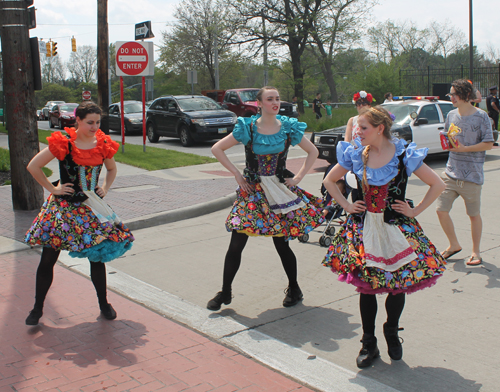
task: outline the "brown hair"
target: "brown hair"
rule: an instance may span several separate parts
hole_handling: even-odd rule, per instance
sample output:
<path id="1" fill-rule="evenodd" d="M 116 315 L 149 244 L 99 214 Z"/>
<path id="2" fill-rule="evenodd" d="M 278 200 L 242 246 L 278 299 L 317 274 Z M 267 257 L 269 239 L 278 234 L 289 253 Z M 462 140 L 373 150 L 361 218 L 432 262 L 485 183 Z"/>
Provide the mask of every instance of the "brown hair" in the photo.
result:
<path id="1" fill-rule="evenodd" d="M 469 101 L 473 99 L 476 99 L 476 94 L 472 84 L 469 80 L 462 79 L 458 79 L 458 80 L 453 81 L 451 85 L 454 89 L 456 94 L 461 100 L 465 101 Z"/>
<path id="2" fill-rule="evenodd" d="M 379 105 L 374 107 L 371 107 L 358 116 L 361 117 L 366 117 L 368 121 L 373 127 L 377 127 L 383 124 L 383 136 L 390 140 L 392 137 L 390 130 L 393 122 L 391 118 L 390 113 L 385 109 Z M 369 188 L 369 186 L 366 175 L 366 171 L 367 163 L 369 155 L 370 146 L 368 145 L 364 150 L 362 154 L 363 170 L 363 176 L 362 180 L 363 190 L 366 192 Z"/>
<path id="3" fill-rule="evenodd" d="M 262 102 L 262 96 L 264 92 L 264 91 L 269 90 L 275 90 L 279 92 L 277 88 L 270 86 L 263 86 L 258 92 L 256 96 L 257 101 Z M 258 111 L 259 115 L 261 113 L 261 109 L 259 106 Z"/>
<path id="4" fill-rule="evenodd" d="M 85 101 L 78 105 L 78 106 L 75 110 L 75 117 L 79 117 L 81 121 L 82 120 L 89 114 L 97 114 L 101 115 L 102 114 L 102 110 L 101 109 L 98 105 L 91 101 Z"/>

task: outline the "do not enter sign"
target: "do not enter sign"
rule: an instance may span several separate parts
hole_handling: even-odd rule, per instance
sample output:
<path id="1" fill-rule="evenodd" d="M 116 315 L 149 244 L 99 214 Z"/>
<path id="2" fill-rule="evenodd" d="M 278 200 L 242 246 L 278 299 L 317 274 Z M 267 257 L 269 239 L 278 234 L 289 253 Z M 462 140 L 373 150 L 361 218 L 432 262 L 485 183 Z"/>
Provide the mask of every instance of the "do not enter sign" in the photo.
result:
<path id="1" fill-rule="evenodd" d="M 129 42 L 117 42 L 116 47 L 116 72 L 117 76 L 149 76 L 154 74 L 154 68 L 152 44 L 151 42 L 139 42 L 131 41 Z"/>
<path id="2" fill-rule="evenodd" d="M 91 91 L 83 91 L 82 94 L 82 99 L 85 100 L 90 100 L 91 98 Z"/>

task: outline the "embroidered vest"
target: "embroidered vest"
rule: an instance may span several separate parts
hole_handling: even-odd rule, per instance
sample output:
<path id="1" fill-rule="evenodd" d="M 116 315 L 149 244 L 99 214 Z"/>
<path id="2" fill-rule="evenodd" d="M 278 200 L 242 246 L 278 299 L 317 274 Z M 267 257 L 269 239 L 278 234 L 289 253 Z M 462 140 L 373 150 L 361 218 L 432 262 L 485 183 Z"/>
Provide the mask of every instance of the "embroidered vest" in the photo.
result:
<path id="1" fill-rule="evenodd" d="M 57 197 L 72 203 L 85 201 L 88 198 L 83 191 L 81 185 L 80 180 L 79 167 L 74 161 L 71 154 L 72 146 L 69 140 L 71 136 L 67 135 L 66 136 L 68 139 L 68 153 L 63 160 L 59 161 L 60 180 L 56 181 L 52 183 L 56 187 L 60 181 L 62 184 L 69 183 L 73 184 L 74 193 L 70 195 L 57 195 Z M 100 170 L 99 170 L 97 176 L 98 178 Z"/>
<path id="2" fill-rule="evenodd" d="M 405 198 L 408 176 L 403 160 L 405 154 L 404 152 L 397 158 L 399 159 L 397 175 L 391 180 L 388 187 L 387 204 L 386 208 L 384 211 L 384 222 L 390 224 L 396 224 L 398 219 L 405 216 L 392 209 L 391 205 L 394 204 L 395 200 L 408 201 L 413 208 L 413 201 Z M 357 185 L 357 191 L 356 196 L 353 202 L 360 200 L 364 201 L 362 183 L 360 179 L 356 175 Z M 361 214 L 357 217 L 364 218 L 365 213 Z"/>
<path id="3" fill-rule="evenodd" d="M 260 183 L 259 166 L 257 155 L 253 150 L 253 124 L 251 121 L 250 126 L 250 140 L 245 147 L 246 165 L 243 174 L 249 183 Z M 276 175 L 281 183 L 285 183 L 285 178 L 293 178 L 294 174 L 286 168 L 287 153 L 291 144 L 291 137 L 289 133 L 286 141 L 284 150 L 278 154 L 278 160 L 277 164 Z"/>

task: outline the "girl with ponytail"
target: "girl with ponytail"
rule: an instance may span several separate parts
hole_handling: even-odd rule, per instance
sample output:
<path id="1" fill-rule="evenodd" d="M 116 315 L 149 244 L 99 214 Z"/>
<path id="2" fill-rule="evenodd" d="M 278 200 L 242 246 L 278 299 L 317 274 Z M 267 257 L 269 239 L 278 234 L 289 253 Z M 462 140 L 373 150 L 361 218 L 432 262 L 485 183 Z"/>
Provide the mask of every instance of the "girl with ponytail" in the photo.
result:
<path id="1" fill-rule="evenodd" d="M 354 145 L 341 141 L 337 147 L 337 164 L 325 178 L 324 185 L 330 194 L 348 214 L 346 221 L 335 237 L 322 263 L 340 276 L 339 280 L 355 285 L 360 295 L 359 303 L 363 330 L 362 348 L 357 358 L 357 367 L 368 367 L 380 355 L 375 334 L 375 321 L 377 310 L 377 300 L 375 294 L 388 294 L 385 304 L 387 312 L 387 321 L 383 327 L 389 355 L 394 361 L 402 358 L 402 348 L 398 334 L 400 317 L 405 303 L 405 295 L 433 285 L 444 272 L 446 262 L 423 232 L 415 217 L 431 205 L 444 189 L 444 183 L 436 173 L 423 163 L 428 149 L 418 149 L 414 142 L 407 145 L 405 141 L 393 138 L 390 132 L 392 121 L 390 113 L 380 106 L 369 108 L 358 117 L 359 137 L 354 139 Z M 428 185 L 429 189 L 422 200 L 415 206 L 405 196 L 408 177 L 413 173 Z M 349 171 L 355 172 L 358 184 L 358 196 L 350 204 L 340 192 L 335 183 Z"/>

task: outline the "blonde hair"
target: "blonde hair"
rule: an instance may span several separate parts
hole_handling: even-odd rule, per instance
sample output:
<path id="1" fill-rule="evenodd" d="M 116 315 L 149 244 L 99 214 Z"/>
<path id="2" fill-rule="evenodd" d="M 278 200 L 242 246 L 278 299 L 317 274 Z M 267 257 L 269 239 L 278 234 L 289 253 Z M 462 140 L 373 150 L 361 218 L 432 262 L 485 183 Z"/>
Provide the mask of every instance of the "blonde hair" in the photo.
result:
<path id="1" fill-rule="evenodd" d="M 392 137 L 390 131 L 393 122 L 390 115 L 388 111 L 379 105 L 377 106 L 368 108 L 366 111 L 359 115 L 359 117 L 366 117 L 368 121 L 373 127 L 377 127 L 383 124 L 383 136 L 390 140 Z M 369 154 L 370 146 L 368 145 L 364 150 L 362 154 L 363 169 L 362 186 L 364 191 L 366 192 L 369 190 L 369 186 L 366 175 L 367 169 L 367 165 Z"/>

